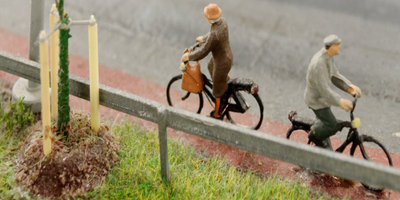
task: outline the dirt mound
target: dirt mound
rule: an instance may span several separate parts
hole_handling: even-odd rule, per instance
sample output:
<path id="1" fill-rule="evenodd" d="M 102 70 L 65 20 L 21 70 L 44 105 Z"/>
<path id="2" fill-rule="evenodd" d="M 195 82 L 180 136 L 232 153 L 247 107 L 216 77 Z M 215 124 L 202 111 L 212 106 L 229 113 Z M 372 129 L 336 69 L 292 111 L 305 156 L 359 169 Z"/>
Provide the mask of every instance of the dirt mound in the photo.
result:
<path id="1" fill-rule="evenodd" d="M 52 198 L 68 198 L 87 191 L 93 188 L 106 178 L 106 176 L 118 160 L 117 152 L 119 145 L 116 141 L 116 137 L 109 129 L 106 125 L 101 125 L 98 134 L 90 130 L 90 120 L 88 116 L 78 113 L 72 113 L 69 131 L 69 138 L 65 141 L 59 138 L 53 138 L 53 150 L 50 156 L 45 157 L 42 150 L 42 135 L 40 125 L 31 134 L 24 143 L 14 159 L 15 178 L 18 184 L 27 190 L 32 194 Z"/>

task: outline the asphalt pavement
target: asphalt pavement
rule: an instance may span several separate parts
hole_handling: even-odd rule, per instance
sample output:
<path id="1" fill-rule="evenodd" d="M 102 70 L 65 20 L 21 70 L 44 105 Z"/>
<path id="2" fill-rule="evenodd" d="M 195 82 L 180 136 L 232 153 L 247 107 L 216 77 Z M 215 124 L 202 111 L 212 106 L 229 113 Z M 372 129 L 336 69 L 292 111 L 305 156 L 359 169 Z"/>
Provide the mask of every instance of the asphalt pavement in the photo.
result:
<path id="1" fill-rule="evenodd" d="M 231 76 L 251 78 L 260 85 L 260 94 L 265 106 L 265 117 L 288 124 L 287 115 L 291 110 L 296 110 L 302 115 L 313 117 L 311 110 L 304 104 L 303 95 L 307 66 L 313 54 L 323 47 L 322 41 L 325 36 L 333 33 L 342 38 L 342 53 L 335 60 L 340 72 L 363 90 L 363 95 L 356 108 L 355 115 L 361 118 L 360 133 L 372 135 L 385 144 L 390 151 L 400 153 L 400 136 L 400 125 L 398 117 L 400 113 L 400 20 L 400 1 L 394 0 L 271 0 L 223 1 L 214 1 L 221 7 L 230 29 L 230 38 L 234 59 Z M 66 10 L 73 20 L 89 19 L 90 15 L 94 14 L 99 26 L 99 48 L 100 64 L 165 85 L 173 75 L 180 73 L 178 68 L 183 50 L 193 44 L 196 37 L 208 32 L 209 26 L 203 15 L 203 8 L 209 2 L 192 0 L 105 1 L 85 0 L 87 1 L 69 0 L 65 2 Z M 0 0 L 0 28 L 29 38 L 30 4 L 23 0 Z M 88 58 L 87 26 L 73 26 L 71 32 L 70 53 Z M 335 107 L 333 110 L 338 119 L 349 119 L 349 114 Z M 203 71 L 207 73 L 206 66 L 207 59 L 201 62 Z M 350 99 L 350 95 L 337 91 L 344 97 Z M 51 1 L 47 1 L 46 12 L 50 9 Z M 346 137 L 343 132 L 339 137 Z"/>

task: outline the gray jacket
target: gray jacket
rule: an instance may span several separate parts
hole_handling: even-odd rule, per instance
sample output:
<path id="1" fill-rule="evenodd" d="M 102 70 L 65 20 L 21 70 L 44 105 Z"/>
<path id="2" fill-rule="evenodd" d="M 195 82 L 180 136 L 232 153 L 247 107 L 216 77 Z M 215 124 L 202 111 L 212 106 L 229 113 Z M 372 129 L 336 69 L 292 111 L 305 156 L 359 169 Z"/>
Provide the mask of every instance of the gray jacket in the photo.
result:
<path id="1" fill-rule="evenodd" d="M 312 109 L 316 110 L 332 106 L 340 106 L 340 95 L 335 92 L 330 88 L 329 83 L 331 82 L 337 87 L 344 91 L 347 91 L 351 84 L 351 82 L 339 73 L 333 61 L 333 58 L 330 58 L 324 48 L 323 48 L 314 55 L 308 67 L 306 79 L 306 88 L 304 94 L 305 103 Z"/>

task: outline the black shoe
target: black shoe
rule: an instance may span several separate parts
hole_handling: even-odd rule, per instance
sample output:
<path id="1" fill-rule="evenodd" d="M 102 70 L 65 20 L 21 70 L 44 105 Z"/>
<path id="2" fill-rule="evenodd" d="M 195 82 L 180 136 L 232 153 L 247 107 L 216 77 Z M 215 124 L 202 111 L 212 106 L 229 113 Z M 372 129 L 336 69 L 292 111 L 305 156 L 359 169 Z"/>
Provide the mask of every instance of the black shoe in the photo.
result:
<path id="1" fill-rule="evenodd" d="M 333 150 L 333 149 L 331 145 L 330 138 L 328 138 L 323 141 L 321 141 L 315 137 L 315 134 L 310 131 L 310 132 L 308 136 L 309 140 L 315 144 L 316 146 L 329 150 Z"/>
<path id="2" fill-rule="evenodd" d="M 333 149 L 331 143 L 330 138 L 328 138 L 323 141 L 322 142 L 323 145 L 321 147 L 328 150 L 332 150 L 333 152 Z"/>
<path id="3" fill-rule="evenodd" d="M 214 112 L 216 111 L 211 111 L 210 116 L 210 117 L 221 120 L 223 119 L 223 117 L 221 114 L 220 118 L 216 118 L 214 115 Z"/>

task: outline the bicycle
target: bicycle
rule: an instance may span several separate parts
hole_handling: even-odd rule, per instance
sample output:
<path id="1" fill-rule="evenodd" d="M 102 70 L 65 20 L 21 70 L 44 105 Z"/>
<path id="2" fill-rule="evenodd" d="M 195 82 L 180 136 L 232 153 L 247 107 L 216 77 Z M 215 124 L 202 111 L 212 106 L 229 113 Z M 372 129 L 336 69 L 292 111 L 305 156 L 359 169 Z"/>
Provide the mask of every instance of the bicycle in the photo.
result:
<path id="1" fill-rule="evenodd" d="M 346 140 L 334 151 L 341 153 L 345 150 L 348 145 L 352 143 L 350 150 L 350 155 L 353 156 L 358 146 L 364 159 L 379 162 L 379 161 L 372 160 L 373 156 L 372 153 L 367 151 L 368 149 L 364 147 L 364 143 L 370 143 L 369 146 L 378 147 L 379 151 L 379 157 L 383 156 L 382 151 L 383 151 L 386 158 L 385 163 L 380 162 L 385 165 L 387 161 L 389 166 L 393 166 L 392 160 L 390 155 L 386 148 L 378 141 L 374 138 L 370 136 L 366 135 L 359 135 L 358 128 L 360 124 L 359 118 L 354 118 L 353 112 L 356 106 L 357 101 L 357 97 L 354 95 L 353 107 L 350 113 L 350 121 L 337 120 L 341 126 L 340 132 L 344 128 L 350 128 Z M 315 121 L 308 118 L 298 116 L 296 111 L 291 111 L 288 116 L 288 119 L 291 121 L 292 125 L 287 131 L 286 138 L 289 139 L 295 130 L 302 130 L 309 134 L 311 127 Z M 364 187 L 372 191 L 377 192 L 382 192 L 383 188 L 380 188 L 376 186 L 361 183 Z M 331 150 L 330 140 L 328 140 L 328 144 Z M 310 138 L 306 144 L 311 144 Z M 375 155 L 374 158 L 378 158 Z"/>
<path id="2" fill-rule="evenodd" d="M 231 123 L 240 125 L 257 130 L 261 126 L 263 118 L 263 111 L 264 109 L 263 104 L 258 94 L 259 86 L 251 80 L 246 78 L 235 78 L 228 81 L 228 88 L 221 101 L 221 116 L 227 118 Z M 207 99 L 212 108 L 215 108 L 215 98 L 212 93 L 212 81 L 206 77 L 207 76 L 200 72 L 204 83 L 202 85 L 201 91 L 197 93 L 193 93 L 182 89 L 181 84 L 182 78 L 182 74 L 174 76 L 169 82 L 166 91 L 167 99 L 169 106 L 180 107 L 186 109 L 195 109 L 191 111 L 200 114 L 204 106 L 203 93 Z M 197 43 L 189 49 L 194 50 L 201 45 Z M 243 116 L 244 113 L 250 113 L 250 115 Z M 184 65 L 189 66 L 188 62 Z M 198 107 L 193 105 L 198 104 Z"/>

